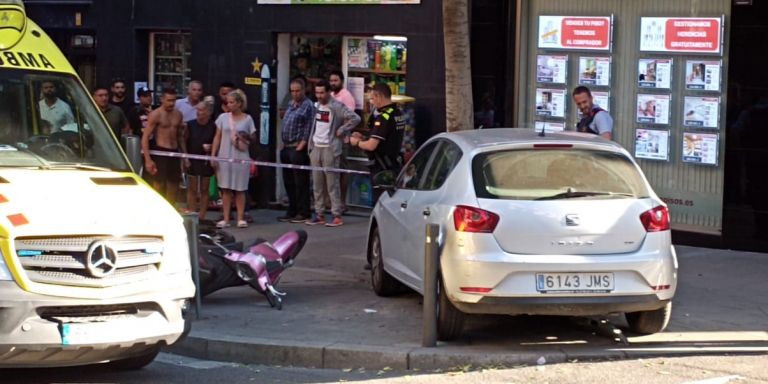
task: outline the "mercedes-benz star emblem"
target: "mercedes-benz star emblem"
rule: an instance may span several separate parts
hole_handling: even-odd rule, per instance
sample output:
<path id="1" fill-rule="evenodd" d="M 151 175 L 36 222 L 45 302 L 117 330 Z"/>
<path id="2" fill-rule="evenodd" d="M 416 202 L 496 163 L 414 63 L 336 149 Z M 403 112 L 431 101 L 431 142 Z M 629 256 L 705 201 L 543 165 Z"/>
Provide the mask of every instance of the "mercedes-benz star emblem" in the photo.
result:
<path id="1" fill-rule="evenodd" d="M 92 276 L 98 278 L 102 278 L 113 273 L 117 267 L 118 256 L 116 250 L 107 243 L 102 241 L 93 242 L 88 250 L 86 256 L 86 265 L 87 269 Z"/>

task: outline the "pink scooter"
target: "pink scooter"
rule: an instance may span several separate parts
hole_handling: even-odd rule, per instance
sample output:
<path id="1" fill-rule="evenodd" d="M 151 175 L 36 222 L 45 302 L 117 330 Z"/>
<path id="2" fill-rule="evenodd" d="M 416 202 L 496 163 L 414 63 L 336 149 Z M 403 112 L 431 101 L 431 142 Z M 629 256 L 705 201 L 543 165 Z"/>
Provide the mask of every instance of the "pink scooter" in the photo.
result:
<path id="1" fill-rule="evenodd" d="M 286 269 L 293 266 L 296 257 L 303 247 L 307 239 L 307 232 L 300 230 L 296 230 L 284 234 L 271 244 L 265 241 L 252 245 L 244 252 L 226 248 L 213 237 L 207 234 L 199 234 L 200 239 L 220 249 L 225 253 L 209 252 L 214 255 L 219 256 L 226 266 L 234 271 L 240 279 L 265 296 L 272 307 L 281 310 L 282 306 L 282 297 L 286 295 L 276 289 L 282 273 Z M 222 283 L 222 287 L 201 287 L 205 291 L 211 292 L 225 287 Z"/>

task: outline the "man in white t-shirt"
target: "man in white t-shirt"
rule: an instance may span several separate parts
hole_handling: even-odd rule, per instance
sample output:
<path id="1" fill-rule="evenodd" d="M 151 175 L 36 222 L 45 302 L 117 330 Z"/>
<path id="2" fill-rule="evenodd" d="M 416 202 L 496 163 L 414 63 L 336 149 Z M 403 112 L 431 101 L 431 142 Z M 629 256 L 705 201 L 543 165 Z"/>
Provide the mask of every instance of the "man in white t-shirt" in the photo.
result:
<path id="1" fill-rule="evenodd" d="M 175 108 L 181 112 L 183 121 L 184 122 L 196 120 L 197 116 L 196 106 L 201 101 L 203 94 L 203 86 L 201 82 L 193 79 L 188 85 L 187 90 L 187 97 L 176 101 Z"/>
<path id="2" fill-rule="evenodd" d="M 315 116 L 310 133 L 310 139 L 308 145 L 310 153 L 310 164 L 316 167 L 339 168 L 342 151 L 342 138 L 346 135 L 360 123 L 360 117 L 337 100 L 331 97 L 330 84 L 324 80 L 320 80 L 315 86 L 315 94 L 318 100 L 315 106 Z M 339 172 L 312 171 L 314 200 L 315 200 L 315 216 L 305 222 L 309 225 L 324 225 L 330 227 L 336 227 L 342 225 L 342 205 L 339 178 Z M 325 192 L 326 188 L 330 199 L 333 218 L 332 222 L 326 222 L 324 214 L 326 203 Z"/>
<path id="3" fill-rule="evenodd" d="M 70 106 L 65 102 L 57 97 L 57 92 L 56 85 L 50 81 L 44 81 L 41 85 L 41 92 L 43 97 L 39 102 L 39 109 L 41 119 L 45 120 L 51 124 L 51 134 L 60 131 L 62 126 L 67 124 L 74 123 L 74 117 Z"/>

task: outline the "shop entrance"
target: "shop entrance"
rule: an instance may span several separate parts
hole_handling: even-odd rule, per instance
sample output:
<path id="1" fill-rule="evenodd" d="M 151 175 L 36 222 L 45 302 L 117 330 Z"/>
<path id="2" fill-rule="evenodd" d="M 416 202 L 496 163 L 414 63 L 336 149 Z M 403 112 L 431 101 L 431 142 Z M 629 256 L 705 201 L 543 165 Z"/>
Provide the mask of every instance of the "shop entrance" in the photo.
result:
<path id="1" fill-rule="evenodd" d="M 414 133 L 413 106 L 414 98 L 407 96 L 407 38 L 402 36 L 315 34 L 279 34 L 278 39 L 278 98 L 281 117 L 290 100 L 288 84 L 292 78 L 301 77 L 308 83 L 307 96 L 314 101 L 314 85 L 322 79 L 326 79 L 333 70 L 341 71 L 345 78 L 345 87 L 352 95 L 355 100 L 355 110 L 362 118 L 362 123 L 355 129 L 366 135 L 368 118 L 375 112 L 369 102 L 369 93 L 372 86 L 377 83 L 387 84 L 392 91 L 393 101 L 397 102 L 409 118 L 402 151 L 405 159 L 409 158 L 415 149 Z M 355 175 L 347 175 L 342 178 L 342 191 L 346 192 L 345 200 L 348 206 L 373 207 L 373 192 L 370 177 Z M 367 170 L 368 159 L 366 154 L 357 148 L 352 148 L 345 144 L 345 161 L 344 167 L 359 170 Z M 283 196 L 282 181 L 278 173 L 277 188 L 277 197 Z M 278 141 L 280 127 L 278 122 Z"/>
<path id="2" fill-rule="evenodd" d="M 759 51 L 768 44 L 768 2 L 755 1 L 748 5 L 733 5 L 730 42 L 728 94 L 726 142 L 723 239 L 726 247 L 768 252 L 768 178 L 765 173 L 765 167 L 768 162 L 768 74 L 765 70 L 763 61 L 755 58 Z"/>

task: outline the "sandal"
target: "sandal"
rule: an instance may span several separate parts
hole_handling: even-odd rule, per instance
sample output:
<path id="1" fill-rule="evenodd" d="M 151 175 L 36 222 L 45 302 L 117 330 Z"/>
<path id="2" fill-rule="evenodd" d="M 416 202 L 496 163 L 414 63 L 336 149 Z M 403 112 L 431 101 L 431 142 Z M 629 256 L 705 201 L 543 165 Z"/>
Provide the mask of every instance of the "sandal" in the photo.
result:
<path id="1" fill-rule="evenodd" d="M 237 227 L 240 228 L 247 228 L 248 226 L 248 225 L 247 221 L 243 220 L 239 220 L 237 224 Z"/>
<path id="2" fill-rule="evenodd" d="M 217 222 L 216 227 L 219 228 L 223 228 L 230 227 L 230 223 L 224 220 L 220 220 L 222 221 Z"/>

